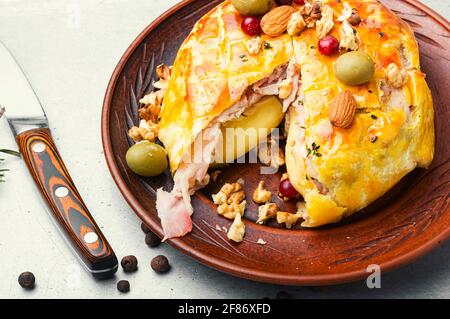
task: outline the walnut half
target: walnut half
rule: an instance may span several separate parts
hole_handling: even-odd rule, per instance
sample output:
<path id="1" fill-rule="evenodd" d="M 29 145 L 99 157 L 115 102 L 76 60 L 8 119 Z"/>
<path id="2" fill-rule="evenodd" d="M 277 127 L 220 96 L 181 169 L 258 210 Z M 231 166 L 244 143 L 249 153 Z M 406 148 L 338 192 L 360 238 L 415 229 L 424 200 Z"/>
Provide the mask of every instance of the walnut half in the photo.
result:
<path id="1" fill-rule="evenodd" d="M 234 218 L 234 221 L 229 230 L 227 234 L 227 236 L 229 239 L 234 241 L 238 243 L 243 241 L 243 240 L 245 233 L 245 225 L 242 221 L 241 215 L 240 214 L 236 214 Z"/>
<path id="2" fill-rule="evenodd" d="M 315 27 L 316 21 L 320 19 L 321 19 L 322 15 L 321 10 L 322 12 L 322 5 L 320 1 L 315 1 L 313 4 L 309 2 L 305 2 L 305 6 L 301 7 L 300 11 L 302 14 L 307 27 L 311 28 Z"/>
<path id="3" fill-rule="evenodd" d="M 258 216 L 258 220 L 255 222 L 259 224 L 263 224 L 267 221 L 277 216 L 277 213 L 279 210 L 278 206 L 274 203 L 267 203 L 259 207 Z"/>
<path id="4" fill-rule="evenodd" d="M 242 187 L 239 183 L 226 183 L 217 194 L 212 195 L 213 202 L 218 206 L 217 213 L 229 219 L 235 219 L 237 214 L 242 215 L 244 214 L 246 206 L 245 193 Z"/>
<path id="5" fill-rule="evenodd" d="M 256 55 L 261 51 L 263 43 L 262 39 L 259 37 L 255 37 L 247 41 L 247 48 L 250 55 Z"/>
<path id="6" fill-rule="evenodd" d="M 322 14 L 321 19 L 316 22 L 316 29 L 319 39 L 325 37 L 333 28 L 334 27 L 333 14 L 334 13 L 332 8 L 326 5 L 322 9 Z"/>
<path id="7" fill-rule="evenodd" d="M 391 63 L 387 66 L 386 73 L 388 82 L 392 87 L 396 88 L 400 88 L 404 86 L 407 83 L 408 79 L 408 74 L 404 69 L 400 69 L 395 63 Z"/>
<path id="8" fill-rule="evenodd" d="M 141 120 L 139 126 L 139 127 L 134 126 L 129 130 L 128 134 L 131 139 L 135 142 L 146 141 L 154 142 L 156 140 L 159 130 L 159 125 L 145 120 Z"/>
<path id="9" fill-rule="evenodd" d="M 265 189 L 265 182 L 261 180 L 258 186 L 255 190 L 252 197 L 254 202 L 259 204 L 266 203 L 271 201 L 271 192 Z"/>
<path id="10" fill-rule="evenodd" d="M 344 21 L 341 26 L 339 30 L 340 40 L 340 48 L 347 50 L 355 51 L 358 50 L 359 46 L 361 42 L 360 38 L 356 30 L 351 25 L 348 21 Z"/>
<path id="11" fill-rule="evenodd" d="M 302 215 L 298 213 L 294 214 L 288 212 L 284 212 L 280 211 L 276 213 L 277 222 L 280 224 L 284 223 L 286 227 L 286 228 L 291 229 L 293 225 L 295 225 L 302 216 Z"/>
<path id="12" fill-rule="evenodd" d="M 160 64 L 162 65 L 158 65 L 156 69 L 156 75 L 159 79 L 164 80 L 169 80 L 171 75 L 171 67 L 167 66 L 168 65 Z"/>

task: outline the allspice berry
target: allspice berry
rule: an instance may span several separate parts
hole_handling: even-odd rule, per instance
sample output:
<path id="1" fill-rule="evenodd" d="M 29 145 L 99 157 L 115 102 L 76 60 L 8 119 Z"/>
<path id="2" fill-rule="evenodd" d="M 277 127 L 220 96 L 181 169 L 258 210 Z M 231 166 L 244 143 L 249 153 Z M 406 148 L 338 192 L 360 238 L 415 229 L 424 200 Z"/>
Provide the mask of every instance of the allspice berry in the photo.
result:
<path id="1" fill-rule="evenodd" d="M 122 258 L 121 263 L 122 269 L 123 267 L 124 272 L 131 273 L 129 272 L 134 272 L 137 270 L 138 266 L 138 261 L 136 257 L 132 255 L 130 255 Z"/>
<path id="2" fill-rule="evenodd" d="M 145 237 L 145 241 L 148 246 L 153 248 L 158 246 L 161 244 L 161 240 L 157 235 L 152 232 L 148 232 Z"/>
<path id="3" fill-rule="evenodd" d="M 33 289 L 35 286 L 35 276 L 30 272 L 24 272 L 18 277 L 18 281 L 21 287 L 25 289 Z"/>
<path id="4" fill-rule="evenodd" d="M 160 273 L 165 273 L 169 271 L 170 269 L 171 268 L 168 260 L 167 257 L 166 257 L 162 255 L 159 255 L 152 259 L 151 263 L 151 267 L 155 272 Z"/>
<path id="5" fill-rule="evenodd" d="M 117 283 L 117 288 L 120 292 L 125 293 L 129 292 L 130 290 L 130 283 L 126 280 L 122 280 Z"/>
<path id="6" fill-rule="evenodd" d="M 151 231 L 149 227 L 144 223 L 142 221 L 141 226 L 141 230 L 146 234 L 150 232 Z"/>

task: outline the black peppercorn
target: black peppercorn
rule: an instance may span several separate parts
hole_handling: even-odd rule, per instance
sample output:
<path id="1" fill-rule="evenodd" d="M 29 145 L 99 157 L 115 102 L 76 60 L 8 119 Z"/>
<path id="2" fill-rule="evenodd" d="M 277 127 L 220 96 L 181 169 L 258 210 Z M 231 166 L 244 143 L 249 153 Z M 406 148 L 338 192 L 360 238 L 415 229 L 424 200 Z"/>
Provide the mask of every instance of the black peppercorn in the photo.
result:
<path id="1" fill-rule="evenodd" d="M 146 244 L 151 247 L 156 247 L 160 245 L 161 241 L 161 239 L 155 234 L 151 232 L 150 232 L 146 234 L 145 239 Z"/>
<path id="2" fill-rule="evenodd" d="M 35 276 L 30 272 L 24 272 L 18 277 L 18 281 L 21 287 L 25 289 L 33 289 L 35 286 Z"/>
<path id="3" fill-rule="evenodd" d="M 130 255 L 122 258 L 121 263 L 121 265 L 124 271 L 128 273 L 130 272 L 134 272 L 137 270 L 138 262 L 137 258 L 135 256 L 131 255 Z"/>
<path id="4" fill-rule="evenodd" d="M 117 288 L 120 292 L 125 293 L 129 292 L 130 290 L 130 285 L 128 281 L 126 280 L 122 280 L 117 283 Z"/>
<path id="5" fill-rule="evenodd" d="M 152 259 L 151 263 L 151 267 L 155 272 L 160 273 L 165 273 L 169 271 L 171 267 L 170 266 L 168 259 L 164 256 L 163 255 L 159 255 Z"/>
<path id="6" fill-rule="evenodd" d="M 375 136 L 371 136 L 370 140 L 373 144 L 374 143 L 378 140 L 378 137 L 374 135 Z"/>
<path id="7" fill-rule="evenodd" d="M 141 230 L 146 234 L 150 232 L 151 231 L 149 227 L 144 223 L 141 223 Z"/>

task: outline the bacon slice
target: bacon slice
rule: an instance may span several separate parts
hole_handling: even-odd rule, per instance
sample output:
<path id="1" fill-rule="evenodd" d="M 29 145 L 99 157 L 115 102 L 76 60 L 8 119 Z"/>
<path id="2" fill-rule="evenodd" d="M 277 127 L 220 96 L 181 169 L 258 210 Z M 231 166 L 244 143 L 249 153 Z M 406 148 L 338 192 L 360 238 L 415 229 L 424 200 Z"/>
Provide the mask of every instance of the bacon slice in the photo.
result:
<path id="1" fill-rule="evenodd" d="M 163 241 L 169 238 L 174 238 L 183 236 L 192 231 L 192 223 L 190 211 L 183 199 L 181 194 L 174 192 L 168 193 L 161 188 L 157 190 L 157 198 L 156 205 L 159 217 L 160 217 L 164 235 Z"/>

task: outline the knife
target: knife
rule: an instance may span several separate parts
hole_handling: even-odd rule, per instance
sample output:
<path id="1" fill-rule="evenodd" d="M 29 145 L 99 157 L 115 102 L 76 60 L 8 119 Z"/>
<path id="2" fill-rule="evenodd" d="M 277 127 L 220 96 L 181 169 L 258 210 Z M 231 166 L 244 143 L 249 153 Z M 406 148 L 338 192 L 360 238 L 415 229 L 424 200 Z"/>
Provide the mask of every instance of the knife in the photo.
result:
<path id="1" fill-rule="evenodd" d="M 6 116 L 9 124 L 15 136 L 21 154 L 38 188 L 62 232 L 72 245 L 86 268 L 95 278 L 102 279 L 110 277 L 118 270 L 118 261 L 112 249 L 88 210 L 73 182 L 63 162 L 52 138 L 46 115 L 38 99 L 20 67 L 5 46 L 0 41 L 0 104 L 6 108 Z"/>

